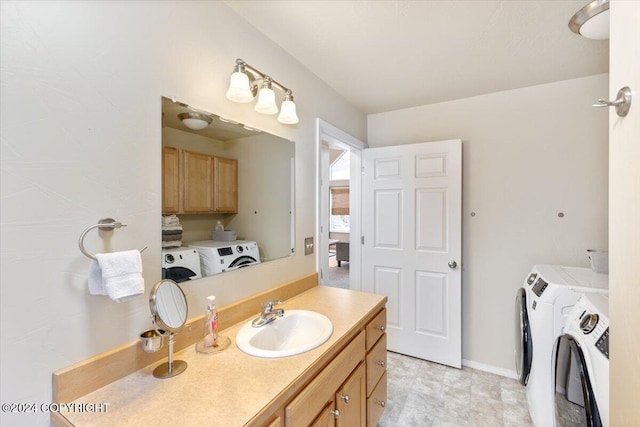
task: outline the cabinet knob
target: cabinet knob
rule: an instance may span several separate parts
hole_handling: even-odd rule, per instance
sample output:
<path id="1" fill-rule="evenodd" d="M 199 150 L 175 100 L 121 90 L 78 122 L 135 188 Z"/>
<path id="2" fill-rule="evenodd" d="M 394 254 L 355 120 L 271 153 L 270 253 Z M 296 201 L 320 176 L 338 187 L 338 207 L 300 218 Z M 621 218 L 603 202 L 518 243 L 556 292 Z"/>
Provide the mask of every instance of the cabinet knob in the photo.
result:
<path id="1" fill-rule="evenodd" d="M 378 365 L 382 367 L 385 367 L 386 363 L 387 362 L 380 360 L 382 361 L 378 361 L 376 362 L 377 364 Z"/>
<path id="2" fill-rule="evenodd" d="M 350 400 L 350 396 L 347 394 L 343 394 L 339 397 L 347 404 L 348 404 Z"/>
<path id="3" fill-rule="evenodd" d="M 386 402 L 381 400 L 376 399 L 375 403 L 384 408 L 386 404 Z"/>
<path id="4" fill-rule="evenodd" d="M 340 413 L 340 411 L 336 409 L 333 409 L 329 412 L 336 417 L 339 417 Z"/>
<path id="5" fill-rule="evenodd" d="M 381 331 L 382 332 L 384 332 L 386 328 L 384 325 L 379 325 L 381 326 L 377 326 L 377 329 Z"/>

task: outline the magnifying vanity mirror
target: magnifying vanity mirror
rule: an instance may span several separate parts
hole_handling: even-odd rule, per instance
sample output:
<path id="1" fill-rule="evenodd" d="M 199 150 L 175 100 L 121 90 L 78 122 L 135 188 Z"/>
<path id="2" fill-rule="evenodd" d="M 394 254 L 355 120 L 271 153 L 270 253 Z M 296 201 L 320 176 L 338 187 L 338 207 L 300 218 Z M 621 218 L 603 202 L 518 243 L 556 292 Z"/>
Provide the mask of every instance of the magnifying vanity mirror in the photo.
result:
<path id="1" fill-rule="evenodd" d="M 156 330 L 159 334 L 168 334 L 168 361 L 155 368 L 153 372 L 154 377 L 159 378 L 169 378 L 177 375 L 183 372 L 187 367 L 187 363 L 180 360 L 173 360 L 173 354 L 174 336 L 181 331 L 186 322 L 188 311 L 186 298 L 184 293 L 177 283 L 172 280 L 164 279 L 155 284 L 151 291 L 149 301 L 151 313 Z"/>
<path id="2" fill-rule="evenodd" d="M 162 198 L 163 204 L 162 241 L 162 276 L 180 283 L 255 265 L 291 255 L 295 252 L 294 223 L 294 176 L 295 146 L 294 142 L 193 107 L 162 96 Z"/>

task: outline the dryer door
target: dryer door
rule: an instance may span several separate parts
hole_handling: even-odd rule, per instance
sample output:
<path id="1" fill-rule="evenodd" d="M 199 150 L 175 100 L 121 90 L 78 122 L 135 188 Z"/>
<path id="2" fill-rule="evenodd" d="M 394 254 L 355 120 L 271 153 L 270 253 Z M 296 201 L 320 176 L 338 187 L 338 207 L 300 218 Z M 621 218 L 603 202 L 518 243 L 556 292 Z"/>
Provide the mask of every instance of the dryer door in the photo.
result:
<path id="1" fill-rule="evenodd" d="M 527 310 L 526 297 L 526 292 L 524 288 L 520 288 L 517 293 L 515 302 L 516 326 L 516 367 L 518 378 L 521 384 L 525 385 L 527 384 L 532 362 L 532 348 L 531 333 Z"/>
<path id="2" fill-rule="evenodd" d="M 558 339 L 555 362 L 556 369 L 555 388 L 555 410 L 556 426 L 575 426 L 602 427 L 600 415 L 587 368 L 583 351 L 579 343 L 570 334 L 565 334 Z"/>
<path id="3" fill-rule="evenodd" d="M 256 259 L 250 256 L 240 256 L 232 262 L 229 266 L 227 270 L 235 269 L 244 267 L 258 263 Z"/>

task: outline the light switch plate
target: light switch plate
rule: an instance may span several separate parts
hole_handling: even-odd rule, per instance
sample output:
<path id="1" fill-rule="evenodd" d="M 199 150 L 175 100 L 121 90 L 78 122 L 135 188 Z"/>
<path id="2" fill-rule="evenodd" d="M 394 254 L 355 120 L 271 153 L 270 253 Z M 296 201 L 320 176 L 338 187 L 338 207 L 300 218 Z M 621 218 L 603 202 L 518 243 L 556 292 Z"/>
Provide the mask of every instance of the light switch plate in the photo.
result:
<path id="1" fill-rule="evenodd" d="M 312 237 L 308 237 L 306 238 L 305 239 L 305 255 L 309 255 L 314 253 L 314 238 Z"/>

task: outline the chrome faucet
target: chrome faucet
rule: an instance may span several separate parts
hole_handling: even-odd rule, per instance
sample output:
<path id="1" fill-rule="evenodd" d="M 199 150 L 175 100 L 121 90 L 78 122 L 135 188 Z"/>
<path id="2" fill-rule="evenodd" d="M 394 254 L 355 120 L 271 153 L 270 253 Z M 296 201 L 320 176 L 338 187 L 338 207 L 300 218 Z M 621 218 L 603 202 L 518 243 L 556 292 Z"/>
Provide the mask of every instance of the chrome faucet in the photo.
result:
<path id="1" fill-rule="evenodd" d="M 282 304 L 282 301 L 278 300 L 273 300 L 262 304 L 262 311 L 259 317 L 255 318 L 252 322 L 252 326 L 257 328 L 268 324 L 274 321 L 277 317 L 281 317 L 285 314 L 283 309 L 278 309 L 274 310 L 272 306 Z"/>

